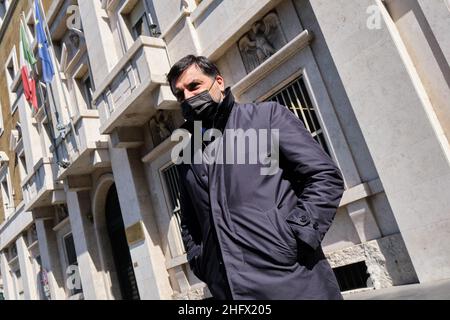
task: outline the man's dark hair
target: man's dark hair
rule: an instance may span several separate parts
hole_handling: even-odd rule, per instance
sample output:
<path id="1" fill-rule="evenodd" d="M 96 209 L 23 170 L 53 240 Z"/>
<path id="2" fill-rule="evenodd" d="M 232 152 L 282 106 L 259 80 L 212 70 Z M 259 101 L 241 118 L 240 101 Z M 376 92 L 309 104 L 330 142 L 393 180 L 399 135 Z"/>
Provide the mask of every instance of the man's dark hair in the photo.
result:
<path id="1" fill-rule="evenodd" d="M 172 66 L 167 76 L 167 80 L 173 93 L 174 93 L 174 85 L 179 76 L 187 69 L 192 65 L 196 65 L 204 74 L 208 76 L 213 77 L 220 75 L 220 72 L 216 65 L 210 61 L 210 60 L 203 56 L 187 55 Z"/>

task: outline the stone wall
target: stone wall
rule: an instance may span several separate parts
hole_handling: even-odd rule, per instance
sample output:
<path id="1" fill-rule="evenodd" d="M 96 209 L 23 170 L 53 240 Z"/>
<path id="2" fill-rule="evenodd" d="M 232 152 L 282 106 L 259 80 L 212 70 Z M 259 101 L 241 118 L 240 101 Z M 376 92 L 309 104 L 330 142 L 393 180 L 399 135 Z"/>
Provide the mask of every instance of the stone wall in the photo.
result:
<path id="1" fill-rule="evenodd" d="M 414 283 L 418 282 L 417 277 L 403 241 L 401 235 L 397 233 L 393 235 L 370 241 L 340 250 L 326 253 L 326 255 L 333 269 L 339 267 L 363 261 L 365 262 L 370 277 L 368 281 L 368 285 L 378 289 L 398 285 Z"/>

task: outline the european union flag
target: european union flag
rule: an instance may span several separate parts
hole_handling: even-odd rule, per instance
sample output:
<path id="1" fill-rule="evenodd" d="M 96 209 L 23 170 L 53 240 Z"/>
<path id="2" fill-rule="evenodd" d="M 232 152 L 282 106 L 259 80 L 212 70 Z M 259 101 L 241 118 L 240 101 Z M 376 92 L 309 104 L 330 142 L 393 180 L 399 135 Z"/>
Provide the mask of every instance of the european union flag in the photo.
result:
<path id="1" fill-rule="evenodd" d="M 36 36 L 38 47 L 38 54 L 42 62 L 43 79 L 45 83 L 49 83 L 52 81 L 54 74 L 54 69 L 49 50 L 49 45 L 44 29 L 43 23 L 45 23 L 42 18 L 40 9 L 39 0 L 35 0 L 35 6 L 36 28 Z"/>

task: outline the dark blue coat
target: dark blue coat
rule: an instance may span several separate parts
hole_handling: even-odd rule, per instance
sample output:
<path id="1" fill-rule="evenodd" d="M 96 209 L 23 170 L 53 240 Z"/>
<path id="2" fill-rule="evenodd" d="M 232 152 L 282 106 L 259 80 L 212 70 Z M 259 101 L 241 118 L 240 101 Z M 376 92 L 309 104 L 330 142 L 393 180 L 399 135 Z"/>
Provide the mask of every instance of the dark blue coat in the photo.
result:
<path id="1" fill-rule="evenodd" d="M 180 178 L 182 221 L 182 235 L 189 263 L 195 275 L 207 284 L 214 297 L 220 299 L 342 299 L 335 276 L 321 249 L 321 242 L 331 225 L 344 190 L 344 183 L 339 169 L 306 129 L 301 120 L 285 107 L 274 102 L 240 104 L 235 102 L 229 91 L 221 107 L 221 129 L 279 129 L 280 169 L 275 175 L 261 175 L 262 164 L 181 164 L 177 166 Z M 192 132 L 192 124 L 187 122 L 183 127 Z M 227 143 L 225 134 L 222 139 L 223 144 Z"/>

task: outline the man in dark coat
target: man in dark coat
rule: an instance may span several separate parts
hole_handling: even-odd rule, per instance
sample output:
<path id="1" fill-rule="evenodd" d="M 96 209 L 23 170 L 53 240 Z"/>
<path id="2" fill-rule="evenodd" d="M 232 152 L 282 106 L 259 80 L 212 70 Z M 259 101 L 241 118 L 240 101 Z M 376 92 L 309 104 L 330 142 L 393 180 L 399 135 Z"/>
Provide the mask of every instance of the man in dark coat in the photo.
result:
<path id="1" fill-rule="evenodd" d="M 235 148 L 236 136 L 224 134 L 212 142 L 202 140 L 200 144 L 191 143 L 180 155 L 193 161 L 177 162 L 180 190 L 182 236 L 190 266 L 196 276 L 207 284 L 214 298 L 219 299 L 342 299 L 335 276 L 322 251 L 321 242 L 331 225 L 344 190 L 343 179 L 339 169 L 306 129 L 303 123 L 287 108 L 275 102 L 253 103 L 237 103 L 215 65 L 205 58 L 189 55 L 177 62 L 167 76 L 173 92 L 179 102 L 186 121 L 182 127 L 190 133 L 190 140 L 211 128 L 223 132 L 241 128 L 244 132 L 273 130 L 276 134 L 275 139 L 270 139 L 265 161 L 253 163 L 247 159 L 251 153 L 247 150 L 256 144 L 247 143 L 243 152 Z M 208 146 L 223 146 L 226 161 L 208 162 Z M 277 154 L 279 159 L 272 159 L 278 165 L 276 170 L 263 171 L 273 154 Z M 195 154 L 200 154 L 201 162 L 193 160 Z M 247 161 L 243 164 L 238 158 L 243 155 Z M 201 121 L 201 126 L 195 125 L 195 121 Z"/>

